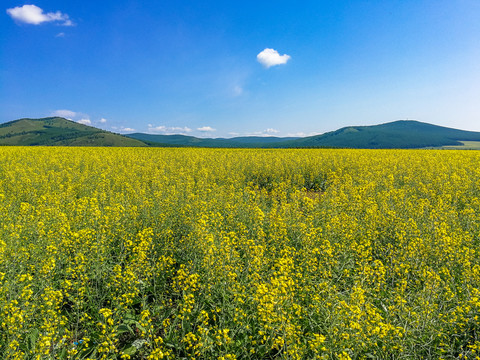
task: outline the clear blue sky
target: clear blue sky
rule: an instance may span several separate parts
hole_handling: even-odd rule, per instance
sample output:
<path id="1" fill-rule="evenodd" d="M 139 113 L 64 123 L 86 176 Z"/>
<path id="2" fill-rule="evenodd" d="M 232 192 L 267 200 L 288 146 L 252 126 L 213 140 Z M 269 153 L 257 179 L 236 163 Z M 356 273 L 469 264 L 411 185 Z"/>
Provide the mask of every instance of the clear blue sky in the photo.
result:
<path id="1" fill-rule="evenodd" d="M 35 0 L 31 2 L 4 0 L 0 18 L 0 123 L 24 117 L 42 117 L 58 114 L 99 127 L 120 132 L 185 133 L 196 136 L 229 137 L 237 134 L 306 135 L 334 130 L 346 125 L 372 125 L 406 118 L 457 128 L 480 131 L 480 0 L 318 1 L 139 1 L 61 1 Z"/>

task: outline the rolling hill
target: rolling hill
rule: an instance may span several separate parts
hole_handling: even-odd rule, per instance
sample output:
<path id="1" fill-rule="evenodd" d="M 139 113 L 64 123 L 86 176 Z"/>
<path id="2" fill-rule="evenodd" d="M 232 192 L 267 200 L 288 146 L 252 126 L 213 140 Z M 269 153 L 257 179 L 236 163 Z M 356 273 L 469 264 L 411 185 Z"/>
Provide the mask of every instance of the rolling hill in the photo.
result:
<path id="1" fill-rule="evenodd" d="M 159 135 L 140 133 L 134 133 L 132 134 L 127 134 L 126 136 L 143 141 L 153 146 L 163 145 L 164 146 L 179 146 L 202 147 L 236 148 L 258 148 L 269 147 L 269 145 L 273 145 L 277 147 L 284 142 L 290 141 L 298 139 L 293 137 L 279 138 L 281 137 L 267 137 L 251 136 L 228 138 L 198 138 L 193 136 L 179 135 Z"/>
<path id="2" fill-rule="evenodd" d="M 129 134 L 124 136 L 81 124 L 60 117 L 51 117 L 39 119 L 22 119 L 0 124 L 0 145 L 13 145 L 26 146 L 30 145 L 61 146 L 109 146 L 192 147 L 245 148 L 364 148 L 368 149 L 413 148 L 461 148 L 478 149 L 480 145 L 480 132 L 465 131 L 411 120 L 403 120 L 372 126 L 350 126 L 320 135 L 301 138 L 262 137 L 208 138 L 198 138 L 193 136 L 179 135 L 159 135 L 140 133 Z"/>
<path id="3" fill-rule="evenodd" d="M 338 130 L 320 135 L 298 139 L 290 142 L 284 143 L 283 146 L 292 147 L 327 147 L 385 149 L 392 148 L 422 148 L 452 146 L 462 146 L 464 141 L 480 141 L 480 132 L 473 132 L 444 127 L 411 120 L 400 120 L 393 122 L 370 126 L 357 126 L 345 127 Z"/>
<path id="4" fill-rule="evenodd" d="M 148 146 L 144 142 L 117 134 L 81 124 L 59 117 L 47 117 L 49 118 L 31 119 L 26 118 L 0 124 L 0 145 L 5 145 L 28 146 L 32 145 L 53 146 Z"/>
<path id="5" fill-rule="evenodd" d="M 155 135 L 138 133 L 126 135 L 133 138 L 148 142 L 154 145 L 158 143 L 167 144 L 171 146 L 216 147 L 240 147 L 263 148 L 313 148 L 317 147 L 336 148 L 354 148 L 377 149 L 401 148 L 405 149 L 412 148 L 463 147 L 465 142 L 480 142 L 480 132 L 473 132 L 444 127 L 411 120 L 400 120 L 393 122 L 370 126 L 354 126 L 346 127 L 320 135 L 301 138 L 255 137 L 240 137 L 228 139 L 207 139 L 181 135 Z"/>

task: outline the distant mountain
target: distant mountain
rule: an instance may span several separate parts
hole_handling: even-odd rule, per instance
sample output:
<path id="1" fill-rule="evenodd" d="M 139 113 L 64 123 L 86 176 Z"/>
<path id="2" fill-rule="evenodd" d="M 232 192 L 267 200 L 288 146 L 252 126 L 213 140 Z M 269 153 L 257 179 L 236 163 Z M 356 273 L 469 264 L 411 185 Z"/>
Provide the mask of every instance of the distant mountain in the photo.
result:
<path id="1" fill-rule="evenodd" d="M 0 124 L 0 145 L 8 145 L 27 146 L 32 145 L 57 146 L 149 146 L 141 141 L 81 124 L 59 117 L 47 117 L 49 118 L 31 119 L 26 118 Z"/>
<path id="2" fill-rule="evenodd" d="M 299 139 L 294 137 L 287 137 L 283 138 L 277 137 L 266 137 L 252 136 L 228 138 L 199 138 L 191 136 L 181 135 L 159 135 L 140 133 L 134 133 L 132 134 L 127 134 L 126 136 L 143 141 L 153 146 L 178 146 L 201 147 L 212 147 L 229 148 L 233 147 L 238 148 L 245 148 L 270 147 L 270 145 L 277 147 L 284 142 Z"/>
<path id="3" fill-rule="evenodd" d="M 345 127 L 335 131 L 315 136 L 307 137 L 284 143 L 280 147 L 322 147 L 345 148 L 365 148 L 376 149 L 381 148 L 385 149 L 394 148 L 424 148 L 462 145 L 462 141 L 480 141 L 480 132 L 475 132 L 459 130 L 410 120 L 401 120 L 393 122 L 371 126 L 355 126 Z"/>
<path id="4" fill-rule="evenodd" d="M 138 133 L 126 135 L 133 138 L 147 142 L 152 145 L 162 144 L 168 146 L 215 147 L 239 147 L 262 148 L 303 148 L 307 147 L 346 148 L 384 149 L 395 148 L 422 148 L 452 146 L 461 146 L 463 141 L 480 141 L 480 132 L 465 131 L 409 120 L 400 120 L 393 122 L 370 126 L 355 126 L 345 127 L 335 131 L 319 135 L 301 138 L 253 137 L 241 137 L 226 139 L 202 139 L 191 136 L 177 135 L 154 135 Z"/>
<path id="5" fill-rule="evenodd" d="M 177 135 L 158 135 L 139 133 L 129 134 L 124 136 L 81 124 L 60 117 L 51 117 L 39 119 L 22 119 L 0 124 L 0 145 L 95 146 L 139 146 L 162 147 L 207 147 L 232 148 L 371 148 L 369 149 L 460 147 L 467 141 L 469 148 L 480 148 L 480 132 L 465 131 L 414 121 L 403 120 L 372 126 L 354 126 L 346 127 L 320 135 L 301 138 L 261 137 L 209 138 L 198 138 L 193 136 Z"/>

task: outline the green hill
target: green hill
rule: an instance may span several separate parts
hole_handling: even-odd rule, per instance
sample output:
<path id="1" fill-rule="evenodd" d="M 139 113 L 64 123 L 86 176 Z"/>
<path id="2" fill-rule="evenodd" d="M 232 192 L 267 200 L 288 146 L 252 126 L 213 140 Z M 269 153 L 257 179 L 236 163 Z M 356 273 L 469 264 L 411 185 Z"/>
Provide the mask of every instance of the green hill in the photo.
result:
<path id="1" fill-rule="evenodd" d="M 284 142 L 294 140 L 298 138 L 287 137 L 289 138 L 269 137 L 249 136 L 245 137 L 225 138 L 198 138 L 193 136 L 179 135 L 160 135 L 140 133 L 135 133 L 131 134 L 127 134 L 126 136 L 143 141 L 153 146 L 178 146 L 201 147 L 238 148 L 256 148 L 269 147 L 272 143 L 275 147 Z"/>
<path id="2" fill-rule="evenodd" d="M 126 135 L 146 142 L 152 145 L 180 146 L 203 147 L 237 147 L 260 148 L 301 148 L 310 147 L 386 149 L 391 148 L 401 148 L 405 149 L 414 148 L 450 147 L 471 148 L 471 142 L 480 141 L 480 132 L 465 131 L 414 121 L 401 120 L 393 122 L 371 126 L 355 126 L 345 127 L 338 130 L 315 136 L 300 138 L 254 137 L 240 137 L 228 139 L 205 139 L 182 135 L 155 135 L 138 133 Z M 469 144 L 469 147 L 463 144 Z"/>
<path id="3" fill-rule="evenodd" d="M 49 117 L 38 119 L 21 119 L 5 123 L 0 125 L 0 145 L 25 146 L 35 145 L 42 146 L 148 146 L 144 142 L 117 134 L 81 124 L 59 117 Z"/>
<path id="4" fill-rule="evenodd" d="M 403 120 L 372 126 L 354 126 L 346 127 L 320 135 L 301 138 L 259 137 L 252 136 L 229 138 L 198 138 L 193 136 L 179 135 L 158 135 L 139 133 L 129 134 L 125 136 L 81 124 L 60 117 L 51 117 L 39 119 L 22 119 L 0 124 L 0 145 L 11 145 L 26 146 L 30 145 L 59 146 L 155 146 L 239 148 L 306 148 L 317 147 L 340 148 L 369 148 L 373 149 L 404 148 L 452 148 L 475 149 L 480 147 L 480 132 L 465 131 L 414 121 Z"/>
<path id="5" fill-rule="evenodd" d="M 416 121 L 401 120 L 393 122 L 371 126 L 357 126 L 345 127 L 335 131 L 323 134 L 299 139 L 282 144 L 282 147 L 314 147 L 369 148 L 373 149 L 378 148 L 386 149 L 391 148 L 422 148 L 452 146 L 462 146 L 464 141 L 480 141 L 480 132 L 475 132 L 459 130 Z"/>

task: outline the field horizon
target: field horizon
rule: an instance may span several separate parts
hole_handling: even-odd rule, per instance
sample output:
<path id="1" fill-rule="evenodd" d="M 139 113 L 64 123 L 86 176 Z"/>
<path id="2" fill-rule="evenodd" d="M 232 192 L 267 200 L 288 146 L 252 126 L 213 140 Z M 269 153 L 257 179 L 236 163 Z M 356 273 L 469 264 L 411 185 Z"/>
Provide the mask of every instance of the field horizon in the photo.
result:
<path id="1" fill-rule="evenodd" d="M 122 134 L 107 131 L 59 117 L 49 117 L 38 119 L 22 119 L 0 124 L 0 145 L 21 146 L 114 146 L 167 147 L 240 148 L 347 148 L 382 149 L 435 148 L 478 149 L 476 142 L 480 142 L 480 132 L 466 131 L 410 120 L 399 120 L 392 122 L 368 126 L 349 126 L 319 135 L 300 137 L 248 136 L 225 138 L 200 138 L 180 134 L 170 135 L 146 134 L 142 133 Z"/>

